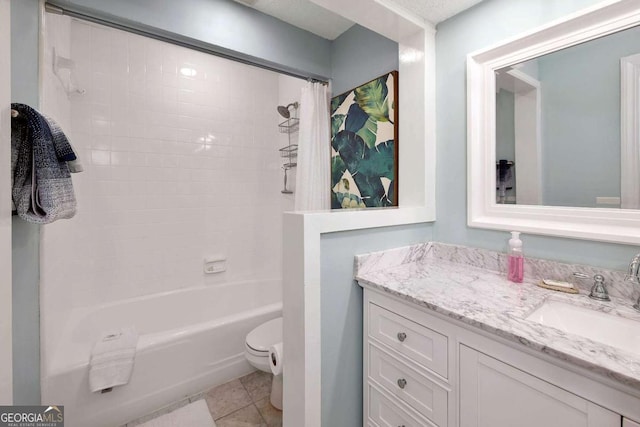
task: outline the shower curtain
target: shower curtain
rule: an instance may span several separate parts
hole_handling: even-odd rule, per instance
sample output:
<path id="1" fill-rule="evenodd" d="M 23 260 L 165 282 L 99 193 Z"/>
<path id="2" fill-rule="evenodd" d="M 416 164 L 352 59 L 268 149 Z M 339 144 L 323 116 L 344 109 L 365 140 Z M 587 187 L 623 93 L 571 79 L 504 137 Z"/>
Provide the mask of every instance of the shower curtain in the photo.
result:
<path id="1" fill-rule="evenodd" d="M 330 208 L 330 155 L 329 114 L 329 94 L 327 86 L 320 83 L 308 82 L 306 86 L 302 88 L 298 156 L 298 162 L 296 174 L 296 184 L 295 211 L 321 210 Z"/>

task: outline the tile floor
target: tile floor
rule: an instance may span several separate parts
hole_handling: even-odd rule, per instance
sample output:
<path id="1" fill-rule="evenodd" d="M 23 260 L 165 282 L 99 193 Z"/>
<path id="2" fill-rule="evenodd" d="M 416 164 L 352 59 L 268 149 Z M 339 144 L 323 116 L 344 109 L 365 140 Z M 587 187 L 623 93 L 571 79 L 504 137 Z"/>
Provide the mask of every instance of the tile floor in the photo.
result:
<path id="1" fill-rule="evenodd" d="M 282 427 L 282 412 L 273 407 L 270 403 L 270 396 L 272 375 L 261 371 L 256 371 L 245 376 L 216 387 L 204 393 L 199 394 L 169 406 L 160 411 L 127 424 L 122 427 L 133 427 L 179 408 L 191 402 L 204 399 L 215 422 L 217 427 Z"/>
<path id="2" fill-rule="evenodd" d="M 272 375 L 261 371 L 256 371 L 248 375 L 214 388 L 207 392 L 204 397 L 217 427 L 282 427 L 282 412 L 273 407 L 270 403 L 270 396 Z"/>

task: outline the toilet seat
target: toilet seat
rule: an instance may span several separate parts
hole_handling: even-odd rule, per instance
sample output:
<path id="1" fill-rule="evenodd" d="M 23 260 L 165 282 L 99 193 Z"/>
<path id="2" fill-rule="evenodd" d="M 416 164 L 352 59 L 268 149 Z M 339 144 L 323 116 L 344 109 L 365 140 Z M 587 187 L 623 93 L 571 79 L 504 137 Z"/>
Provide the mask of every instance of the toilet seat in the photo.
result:
<path id="1" fill-rule="evenodd" d="M 273 345 L 283 341 L 283 334 L 282 330 L 283 326 L 283 319 L 281 317 L 269 321 L 253 329 L 246 337 L 245 347 L 248 353 L 258 357 L 268 357 L 269 348 Z"/>

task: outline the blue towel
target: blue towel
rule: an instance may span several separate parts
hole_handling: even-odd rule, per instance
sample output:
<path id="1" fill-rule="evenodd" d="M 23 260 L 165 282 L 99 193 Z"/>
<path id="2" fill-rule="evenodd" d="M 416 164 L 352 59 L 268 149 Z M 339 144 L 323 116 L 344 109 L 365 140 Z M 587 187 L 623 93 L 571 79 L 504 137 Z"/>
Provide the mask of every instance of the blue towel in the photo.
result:
<path id="1" fill-rule="evenodd" d="M 13 202 L 19 216 L 26 221 L 41 224 L 47 224 L 57 220 L 74 217 L 76 210 L 76 201 L 67 161 L 75 161 L 77 157 L 63 132 L 54 121 L 53 132 L 47 119 L 36 110 L 26 105 L 14 103 L 11 108 L 19 112 L 18 116 L 12 119 L 12 194 Z"/>

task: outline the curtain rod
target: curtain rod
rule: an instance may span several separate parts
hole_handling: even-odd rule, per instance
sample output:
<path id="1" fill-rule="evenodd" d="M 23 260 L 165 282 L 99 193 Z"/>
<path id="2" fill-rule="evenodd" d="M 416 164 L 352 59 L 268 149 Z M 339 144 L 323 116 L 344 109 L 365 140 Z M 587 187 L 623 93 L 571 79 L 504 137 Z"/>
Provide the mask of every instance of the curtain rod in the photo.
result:
<path id="1" fill-rule="evenodd" d="M 306 78 L 307 82 L 312 83 L 319 83 L 325 86 L 329 85 L 328 84 L 328 82 L 312 78 Z"/>
<path id="2" fill-rule="evenodd" d="M 237 62 L 296 78 L 320 83 L 327 85 L 328 81 L 317 78 L 284 68 L 280 68 L 278 64 L 272 65 L 265 63 L 258 62 L 254 60 L 215 49 L 215 46 L 208 43 L 186 37 L 178 39 L 174 33 L 144 25 L 138 26 L 132 22 L 118 20 L 98 17 L 82 11 L 64 8 L 54 3 L 45 2 L 45 11 L 52 14 L 63 15 L 95 23 L 128 32 L 205 53 Z"/>

